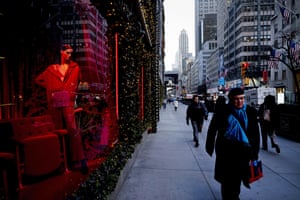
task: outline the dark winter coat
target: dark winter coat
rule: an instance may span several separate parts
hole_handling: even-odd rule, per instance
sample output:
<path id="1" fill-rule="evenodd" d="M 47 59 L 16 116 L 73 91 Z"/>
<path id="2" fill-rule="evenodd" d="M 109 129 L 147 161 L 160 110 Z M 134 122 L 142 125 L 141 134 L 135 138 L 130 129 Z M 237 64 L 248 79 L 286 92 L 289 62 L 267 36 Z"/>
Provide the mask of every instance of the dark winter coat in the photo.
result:
<path id="1" fill-rule="evenodd" d="M 213 155 L 212 154 L 215 149 L 216 155 L 215 170 L 215 174 L 214 176 L 217 181 L 221 183 L 225 181 L 227 182 L 233 179 L 246 180 L 249 174 L 247 172 L 248 165 L 250 160 L 258 159 L 260 140 L 259 128 L 257 118 L 257 111 L 253 107 L 247 106 L 246 111 L 248 119 L 248 127 L 246 131 L 247 136 L 251 147 L 247 147 L 240 143 L 230 141 L 224 137 L 228 124 L 228 117 L 231 111 L 230 105 L 224 105 L 224 108 L 215 113 L 214 114 L 210 123 L 208 130 L 206 144 L 206 150 L 209 155 Z"/>
<path id="2" fill-rule="evenodd" d="M 258 115 L 260 124 L 266 128 L 271 132 L 274 130 L 278 130 L 280 125 L 280 114 L 278 110 L 278 105 L 274 103 L 275 104 L 272 104 L 262 103 L 259 108 L 258 111 Z M 271 110 L 270 111 L 270 121 L 267 121 L 263 119 L 264 111 L 267 109 Z"/>
<path id="3" fill-rule="evenodd" d="M 196 121 L 200 123 L 201 124 L 202 124 L 205 117 L 206 113 L 205 109 L 203 108 L 200 102 L 198 103 L 197 103 L 193 101 L 188 107 L 187 109 L 186 116 L 186 121 L 188 122 L 189 120 L 194 121 Z"/>

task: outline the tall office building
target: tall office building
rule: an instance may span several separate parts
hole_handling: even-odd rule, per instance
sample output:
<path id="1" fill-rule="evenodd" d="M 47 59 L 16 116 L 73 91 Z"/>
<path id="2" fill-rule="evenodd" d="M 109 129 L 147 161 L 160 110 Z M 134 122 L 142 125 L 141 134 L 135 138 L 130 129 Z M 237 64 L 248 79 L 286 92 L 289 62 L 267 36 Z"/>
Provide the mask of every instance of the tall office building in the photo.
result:
<path id="1" fill-rule="evenodd" d="M 208 41 L 203 44 L 203 49 L 199 51 L 197 58 L 195 60 L 194 64 L 191 68 L 191 91 L 194 93 L 200 93 L 198 94 L 205 93 L 205 92 L 202 88 L 205 84 L 207 77 L 207 62 L 209 58 L 215 50 L 217 46 L 217 45 L 216 41 L 212 40 L 213 41 Z"/>
<path id="2" fill-rule="evenodd" d="M 179 42 L 178 59 L 178 66 L 179 76 L 180 76 L 183 70 L 184 64 L 184 59 L 192 55 L 190 53 L 189 55 L 188 36 L 186 30 L 183 29 L 180 34 L 179 38 Z"/>
<path id="3" fill-rule="evenodd" d="M 210 14 L 216 14 L 217 12 L 217 0 L 195 0 L 195 50 L 196 58 L 201 48 L 202 50 L 202 45 L 207 41 L 216 39 L 216 31 L 212 31 L 212 24 L 216 30 L 217 24 L 216 19 L 212 19 L 217 17 Z M 203 32 L 208 31 L 213 34 L 206 34 Z"/>
<path id="4" fill-rule="evenodd" d="M 200 88 L 204 88 L 206 77 L 206 73 L 207 67 L 206 62 L 212 52 L 210 51 L 216 47 L 217 29 L 217 0 L 195 0 L 195 56 L 195 60 L 194 64 L 191 68 L 192 75 L 191 79 L 191 87 L 193 92 L 206 93 Z M 210 47 L 207 46 L 212 46 Z"/>
<path id="5" fill-rule="evenodd" d="M 185 58 L 187 56 L 189 48 L 188 43 L 188 36 L 186 32 L 187 31 L 183 29 L 180 34 L 179 39 L 179 51 L 181 54 L 182 58 Z"/>
<path id="6" fill-rule="evenodd" d="M 217 39 L 218 47 L 220 48 L 224 47 L 224 27 L 226 20 L 228 17 L 228 7 L 229 7 L 232 0 L 217 0 L 217 35 Z"/>
<path id="7" fill-rule="evenodd" d="M 98 11 L 95 7 L 90 5 L 89 1 L 74 2 L 72 1 L 58 1 L 55 5 L 53 2 L 53 7 L 59 9 L 60 20 L 57 24 L 61 27 L 63 34 L 62 43 L 70 44 L 73 47 L 76 59 L 81 68 L 83 79 L 90 80 L 89 89 L 93 91 L 106 91 L 110 84 L 108 81 L 107 74 L 103 72 L 109 67 L 108 62 L 108 50 L 106 33 L 108 24 L 105 19 Z"/>
<path id="8" fill-rule="evenodd" d="M 272 46 L 271 39 L 271 19 L 274 15 L 274 0 L 259 0 L 260 3 L 244 0 L 239 1 L 232 1 L 228 11 L 228 18 L 224 27 L 225 28 L 224 41 L 224 65 L 227 70 L 227 80 L 232 82 L 227 86 L 232 87 L 239 86 L 244 84 L 241 75 L 241 62 L 248 62 L 249 64 L 248 72 L 259 81 L 262 76 L 264 70 L 268 69 L 268 57 L 270 50 L 270 46 Z"/>

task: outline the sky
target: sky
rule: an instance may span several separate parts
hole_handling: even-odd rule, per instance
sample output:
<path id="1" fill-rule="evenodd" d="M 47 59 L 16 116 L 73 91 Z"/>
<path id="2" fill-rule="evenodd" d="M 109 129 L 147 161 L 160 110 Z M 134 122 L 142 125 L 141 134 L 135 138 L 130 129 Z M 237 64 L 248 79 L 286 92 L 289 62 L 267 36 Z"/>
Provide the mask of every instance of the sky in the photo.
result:
<path id="1" fill-rule="evenodd" d="M 179 37 L 181 30 L 185 29 L 187 33 L 189 42 L 189 52 L 195 57 L 195 43 L 194 18 L 194 0 L 164 0 L 165 18 L 165 58 L 165 71 L 172 70 L 172 65 L 175 64 L 175 57 L 179 47 Z"/>

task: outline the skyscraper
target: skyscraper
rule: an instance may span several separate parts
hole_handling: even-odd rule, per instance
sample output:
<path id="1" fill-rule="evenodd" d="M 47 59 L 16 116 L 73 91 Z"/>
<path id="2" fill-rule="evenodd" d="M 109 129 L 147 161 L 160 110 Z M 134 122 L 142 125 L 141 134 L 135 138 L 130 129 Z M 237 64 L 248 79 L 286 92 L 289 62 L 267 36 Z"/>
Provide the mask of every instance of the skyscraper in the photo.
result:
<path id="1" fill-rule="evenodd" d="M 217 26 L 217 22 L 215 18 L 216 18 L 217 8 L 217 0 L 204 1 L 200 0 L 195 0 L 195 50 L 196 58 L 202 47 L 203 43 L 207 42 L 205 41 L 216 39 L 216 35 L 204 34 L 205 30 L 206 30 L 205 26 L 210 28 L 209 32 L 210 31 L 211 33 L 211 29 L 214 25 L 215 30 Z M 207 36 L 212 36 L 212 38 L 204 38 Z M 210 15 L 213 14 L 215 15 Z"/>
<path id="2" fill-rule="evenodd" d="M 187 57 L 189 48 L 188 45 L 188 36 L 185 29 L 183 29 L 180 34 L 179 39 L 179 51 L 182 57 L 183 58 Z"/>
<path id="3" fill-rule="evenodd" d="M 271 35 L 271 19 L 274 15 L 274 1 L 264 0 L 260 0 L 259 4 L 248 1 L 231 2 L 228 12 L 228 18 L 226 21 L 224 28 L 224 67 L 228 70 L 227 77 L 228 80 L 242 80 L 241 75 L 241 62 L 249 62 L 249 67 L 248 72 L 252 78 L 257 78 L 257 82 L 259 82 L 263 71 L 268 68 L 268 58 L 270 46 L 272 46 Z M 240 84 L 244 84 L 241 81 Z"/>
<path id="4" fill-rule="evenodd" d="M 183 29 L 180 34 L 179 38 L 179 42 L 178 59 L 178 65 L 179 77 L 182 72 L 184 67 L 183 65 L 184 63 L 184 59 L 185 59 L 192 55 L 187 51 L 189 51 L 188 42 L 188 36 L 186 30 Z"/>

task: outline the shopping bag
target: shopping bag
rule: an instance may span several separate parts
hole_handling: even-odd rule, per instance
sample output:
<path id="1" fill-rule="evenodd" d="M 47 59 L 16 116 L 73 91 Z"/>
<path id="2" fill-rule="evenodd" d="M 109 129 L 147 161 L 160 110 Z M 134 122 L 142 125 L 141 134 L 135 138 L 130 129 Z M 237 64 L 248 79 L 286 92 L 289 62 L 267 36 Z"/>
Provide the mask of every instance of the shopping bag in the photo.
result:
<path id="1" fill-rule="evenodd" d="M 260 160 L 253 160 L 255 161 L 250 161 L 249 164 L 250 175 L 249 179 L 249 183 L 255 182 L 256 181 L 263 177 L 262 165 L 262 161 Z"/>

